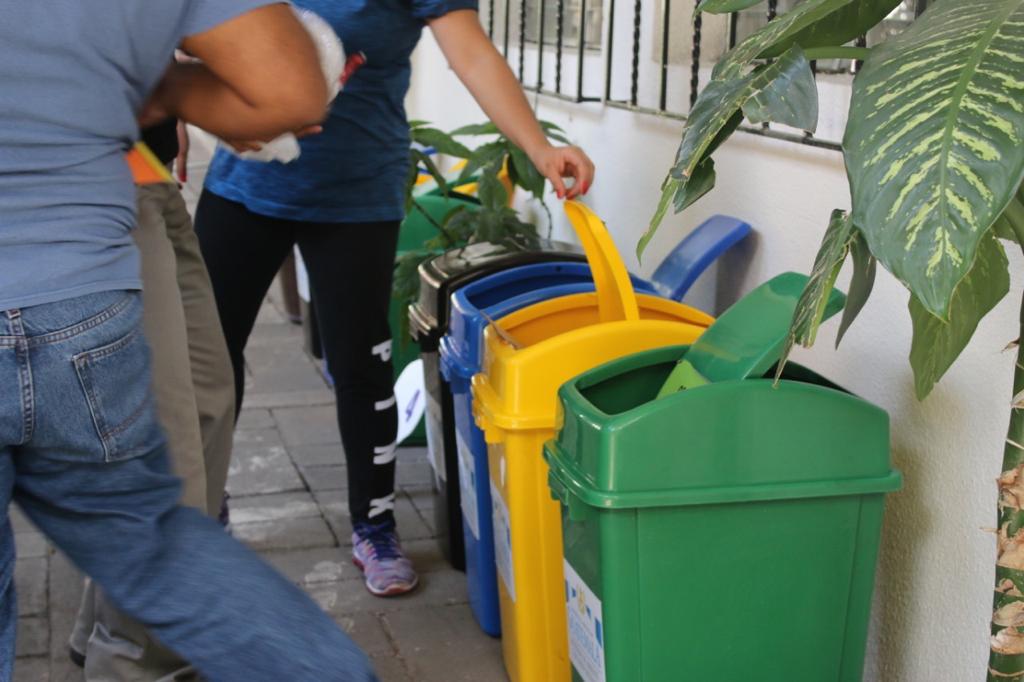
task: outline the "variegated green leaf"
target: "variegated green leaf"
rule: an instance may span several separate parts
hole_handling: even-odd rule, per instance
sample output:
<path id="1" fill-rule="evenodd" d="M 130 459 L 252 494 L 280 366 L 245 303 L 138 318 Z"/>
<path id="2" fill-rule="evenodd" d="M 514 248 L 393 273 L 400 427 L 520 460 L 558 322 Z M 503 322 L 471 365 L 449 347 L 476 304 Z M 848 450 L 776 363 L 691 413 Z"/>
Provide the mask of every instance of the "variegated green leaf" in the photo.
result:
<path id="1" fill-rule="evenodd" d="M 777 56 L 795 44 L 805 48 L 823 46 L 841 45 L 859 36 L 878 23 L 898 5 L 901 0 L 806 0 L 790 11 L 778 17 L 734 47 L 718 64 L 713 71 L 713 78 L 736 78 L 743 74 L 749 64 L 760 58 Z"/>
<path id="2" fill-rule="evenodd" d="M 837 348 L 848 330 L 863 308 L 871 294 L 877 269 L 877 261 L 871 253 L 862 232 L 857 230 L 850 243 L 850 254 L 853 264 L 853 273 L 847 295 L 847 299 L 843 314 L 837 334 L 836 343 Z"/>
<path id="3" fill-rule="evenodd" d="M 714 159 L 708 157 L 697 166 L 692 175 L 677 191 L 673 200 L 674 211 L 680 213 L 706 194 L 714 187 L 716 178 Z"/>
<path id="4" fill-rule="evenodd" d="M 863 230 L 874 255 L 911 289 L 921 304 L 933 314 L 946 319 L 954 291 L 973 266 L 981 240 L 1003 212 L 1024 177 L 1024 0 L 938 0 L 904 33 L 876 48 L 855 80 L 850 119 L 844 143 L 853 196 L 855 223 Z"/>
<path id="5" fill-rule="evenodd" d="M 809 61 L 806 67 L 798 60 L 797 65 L 790 69 L 785 69 L 765 88 L 754 93 L 742 106 L 742 110 L 747 120 L 754 124 L 767 123 L 772 122 L 787 125 L 812 133 L 816 131 L 819 115 L 817 86 Z M 795 47 L 785 54 L 792 54 L 801 48 Z M 806 60 L 801 54 L 799 59 Z"/>
<path id="6" fill-rule="evenodd" d="M 795 342 L 806 347 L 812 346 L 828 305 L 833 296 L 833 288 L 836 280 L 849 252 L 851 242 L 856 236 L 856 231 L 850 216 L 844 211 L 837 210 L 832 213 L 830 221 L 810 275 L 807 287 L 797 305 L 791 327 L 791 334 Z"/>
<path id="7" fill-rule="evenodd" d="M 643 252 L 653 237 L 668 211 L 678 190 L 684 185 L 684 181 L 667 176 L 663 182 L 661 190 L 662 192 L 659 202 L 648 228 L 638 243 L 636 251 L 638 259 L 642 259 Z"/>
<path id="8" fill-rule="evenodd" d="M 1024 246 L 1024 184 L 1022 184 L 1017 193 L 997 220 L 993 228 L 997 237 L 1015 242 Z"/>
<path id="9" fill-rule="evenodd" d="M 748 75 L 729 80 L 714 80 L 702 91 L 688 117 L 673 176 L 679 179 L 690 176 L 716 140 L 720 140 L 719 133 L 733 122 L 736 113 L 753 100 L 752 110 L 759 115 L 778 114 L 785 117 L 788 124 L 813 130 L 817 119 L 817 92 L 813 85 L 813 76 L 809 63 L 799 47 L 794 46 L 774 62 L 756 69 Z M 793 83 L 809 79 L 813 87 L 792 88 Z M 787 97 L 790 101 L 786 108 L 777 103 Z"/>
<path id="10" fill-rule="evenodd" d="M 794 345 L 799 344 L 806 347 L 812 346 L 821 323 L 843 307 L 844 296 L 833 287 L 848 254 L 850 243 L 855 235 L 855 229 L 849 215 L 845 211 L 835 210 L 832 215 L 806 286 L 795 308 L 789 334 L 777 368 L 776 379 L 780 377 Z"/>
<path id="11" fill-rule="evenodd" d="M 702 91 L 687 120 L 676 163 L 662 187 L 662 198 L 646 232 L 638 244 L 637 253 L 641 255 L 663 220 L 670 202 L 675 204 L 676 213 L 683 210 L 713 188 L 715 180 L 714 169 L 709 157 L 739 126 L 746 114 L 754 117 L 755 122 L 773 121 L 812 130 L 816 127 L 818 115 L 817 91 L 810 65 L 800 48 L 795 45 L 778 60 L 761 66 L 742 78 L 714 81 Z"/>
<path id="12" fill-rule="evenodd" d="M 916 395 L 920 400 L 926 397 L 968 344 L 982 318 L 1005 296 L 1009 289 L 1008 262 L 1002 246 L 991 233 L 981 241 L 972 269 L 954 292 L 948 323 L 931 314 L 915 296 L 911 295 L 909 307 L 913 325 L 913 338 L 909 360 L 914 370 Z"/>
<path id="13" fill-rule="evenodd" d="M 763 0 L 702 0 L 697 6 L 695 12 L 705 12 L 713 14 L 726 14 L 738 11 L 752 7 L 765 1 Z"/>

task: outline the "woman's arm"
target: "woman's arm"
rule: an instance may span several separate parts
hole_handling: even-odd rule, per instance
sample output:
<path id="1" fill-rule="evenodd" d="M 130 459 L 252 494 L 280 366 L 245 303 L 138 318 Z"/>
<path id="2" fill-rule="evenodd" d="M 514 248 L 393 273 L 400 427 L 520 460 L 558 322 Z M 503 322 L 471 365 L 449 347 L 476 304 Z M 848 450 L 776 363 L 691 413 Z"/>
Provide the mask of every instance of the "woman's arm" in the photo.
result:
<path id="1" fill-rule="evenodd" d="M 176 115 L 221 137 L 268 139 L 322 120 L 327 110 L 327 93 L 315 45 L 288 5 L 276 4 L 258 8 L 242 14 L 203 33 L 187 37 L 181 46 L 187 53 L 201 59 L 202 63 L 173 63 L 140 115 L 142 125 Z"/>
<path id="2" fill-rule="evenodd" d="M 509 139 L 524 151 L 542 174 L 550 180 L 560 198 L 573 198 L 588 191 L 594 177 L 594 165 L 583 151 L 575 147 L 555 147 L 549 142 L 532 111 L 519 83 L 506 63 L 482 29 L 477 12 L 470 10 L 458 10 L 427 22 L 450 65 L 488 116 Z M 573 177 L 576 181 L 571 189 L 566 190 L 562 177 Z"/>

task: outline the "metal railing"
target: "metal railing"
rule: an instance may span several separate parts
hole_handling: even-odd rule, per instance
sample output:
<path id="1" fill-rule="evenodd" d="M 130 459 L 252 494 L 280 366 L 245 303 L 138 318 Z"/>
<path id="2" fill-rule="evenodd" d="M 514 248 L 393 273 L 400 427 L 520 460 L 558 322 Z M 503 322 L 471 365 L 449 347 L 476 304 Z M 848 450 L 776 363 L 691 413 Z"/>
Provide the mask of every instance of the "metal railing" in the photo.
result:
<path id="1" fill-rule="evenodd" d="M 614 67 L 624 48 L 618 18 L 617 3 L 624 0 L 603 0 L 601 16 L 604 43 L 597 47 L 586 40 L 588 3 L 598 3 L 602 0 L 487 0 L 482 8 L 489 36 L 501 48 L 525 89 L 545 96 L 576 103 L 598 103 L 645 114 L 684 120 L 697 98 L 705 77 L 703 71 L 714 64 L 702 60 L 705 22 L 701 14 L 691 17 L 698 0 L 633 0 L 630 29 L 627 96 L 614 97 L 615 86 L 621 86 L 621 74 L 617 80 Z M 659 38 L 656 104 L 641 104 L 640 87 L 643 74 L 641 55 L 645 12 L 661 3 L 654 38 Z M 688 22 L 692 29 L 688 69 L 689 83 L 679 83 L 674 80 L 671 60 L 673 36 L 677 38 L 681 22 Z M 762 126 L 742 126 L 744 132 L 817 147 L 840 150 L 840 142 L 775 128 L 766 124 Z M 730 48 L 743 38 L 738 32 L 739 13 L 728 16 L 727 44 Z M 565 38 L 567 5 L 572 2 L 579 34 L 574 40 Z M 669 94 L 679 87 L 688 87 L 685 100 L 690 104 L 685 111 L 669 103 Z M 564 87 L 564 63 L 566 53 L 575 57 L 574 72 L 570 80 L 575 86 Z M 587 69 L 599 65 L 603 65 L 603 83 L 587 82 Z M 779 0 L 768 0 L 764 20 L 773 21 L 779 10 Z M 555 13 L 555 35 L 553 44 L 544 34 L 550 11 Z M 821 73 L 856 73 L 857 63 L 842 69 L 822 69 Z M 536 61 L 536 76 L 531 81 L 527 73 L 527 55 Z M 913 0 L 914 14 L 922 12 L 928 0 Z M 551 57 L 555 60 L 552 87 L 550 70 L 544 69 Z M 538 23 L 528 31 L 527 14 L 533 14 Z M 861 47 L 869 43 L 866 35 L 856 41 Z M 815 73 L 819 73 L 819 65 L 812 63 Z"/>

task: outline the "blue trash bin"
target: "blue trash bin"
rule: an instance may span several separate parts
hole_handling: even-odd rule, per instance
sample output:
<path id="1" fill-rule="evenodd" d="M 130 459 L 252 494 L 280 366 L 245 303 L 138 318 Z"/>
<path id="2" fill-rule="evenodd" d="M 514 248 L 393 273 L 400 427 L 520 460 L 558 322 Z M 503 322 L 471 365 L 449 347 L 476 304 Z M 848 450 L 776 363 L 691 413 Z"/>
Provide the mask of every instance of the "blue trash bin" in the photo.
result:
<path id="1" fill-rule="evenodd" d="M 493 636 L 500 636 L 500 619 L 491 512 L 487 449 L 483 433 L 476 425 L 472 415 L 471 378 L 481 371 L 484 330 L 490 322 L 535 303 L 562 296 L 593 291 L 595 286 L 587 263 L 552 262 L 521 266 L 493 274 L 457 290 L 452 296 L 450 305 L 449 332 L 440 342 L 440 365 L 443 378 L 449 383 L 453 399 L 469 598 L 474 615 L 483 630 Z M 635 290 L 655 295 L 655 287 L 647 281 L 632 276 Z"/>

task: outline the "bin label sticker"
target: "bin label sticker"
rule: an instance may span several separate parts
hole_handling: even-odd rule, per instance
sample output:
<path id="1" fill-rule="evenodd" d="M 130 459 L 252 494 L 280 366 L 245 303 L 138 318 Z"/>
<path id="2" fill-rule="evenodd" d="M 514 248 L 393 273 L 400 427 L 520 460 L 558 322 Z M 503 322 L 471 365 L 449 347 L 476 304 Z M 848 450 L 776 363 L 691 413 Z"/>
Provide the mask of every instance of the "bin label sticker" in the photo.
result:
<path id="1" fill-rule="evenodd" d="M 477 477 L 474 456 L 460 429 L 456 432 L 459 469 L 459 478 L 461 494 L 461 506 L 463 513 L 463 517 L 474 537 L 479 541 L 480 537 L 479 518 L 477 492 Z"/>
<path id="2" fill-rule="evenodd" d="M 606 682 L 602 603 L 576 572 L 566 559 L 564 565 L 565 591 L 570 649 L 570 661 L 583 682 Z"/>
<path id="3" fill-rule="evenodd" d="M 500 490 L 491 480 L 492 513 L 495 548 L 496 567 L 511 600 L 515 603 L 516 597 L 512 557 L 512 548 L 509 512 Z"/>
<path id="4" fill-rule="evenodd" d="M 425 422 L 428 446 L 428 459 L 435 475 L 435 482 L 438 487 L 446 481 L 445 467 L 441 459 L 443 455 L 443 431 L 441 421 L 441 407 L 437 400 L 427 392 L 426 418 Z"/>

